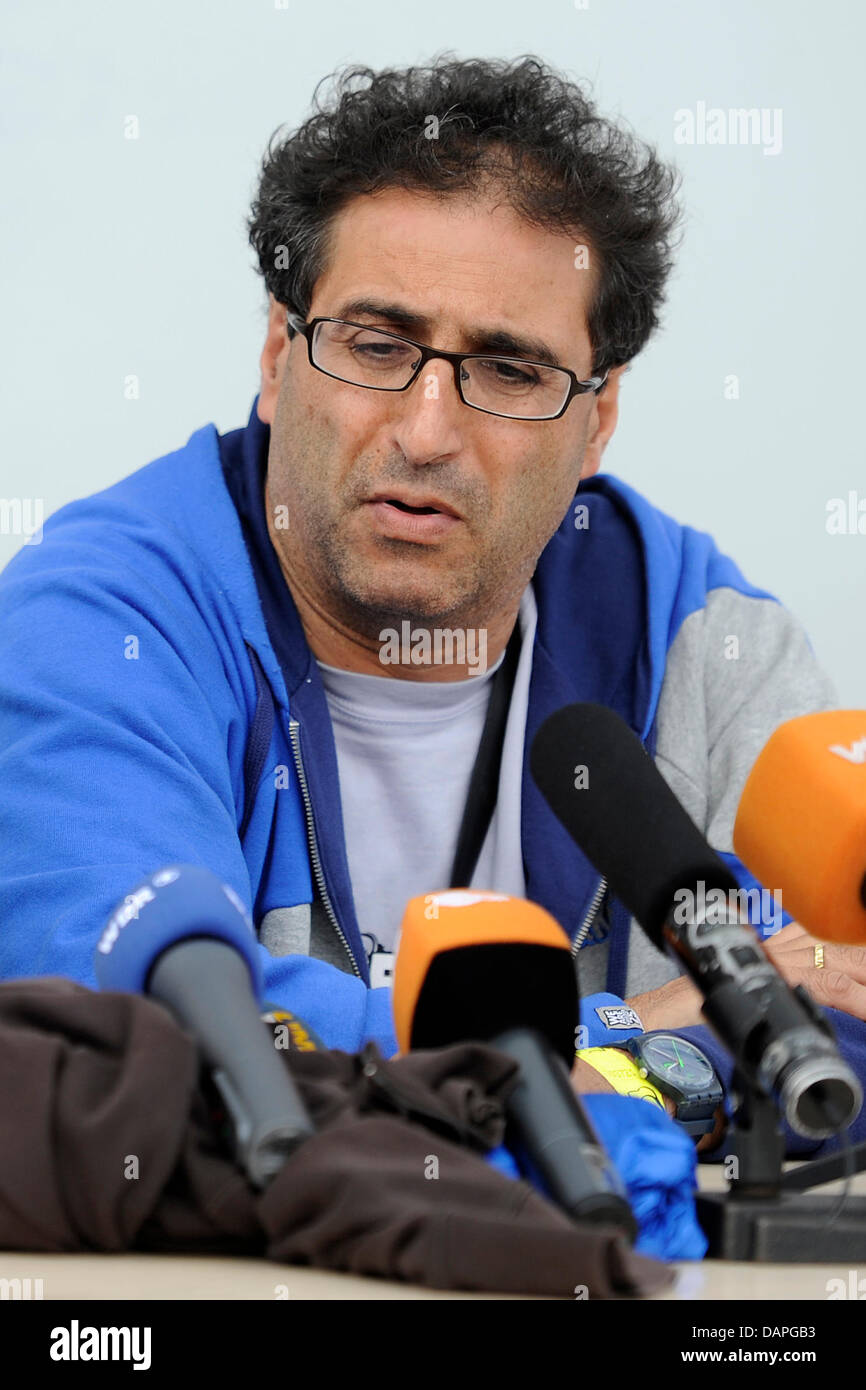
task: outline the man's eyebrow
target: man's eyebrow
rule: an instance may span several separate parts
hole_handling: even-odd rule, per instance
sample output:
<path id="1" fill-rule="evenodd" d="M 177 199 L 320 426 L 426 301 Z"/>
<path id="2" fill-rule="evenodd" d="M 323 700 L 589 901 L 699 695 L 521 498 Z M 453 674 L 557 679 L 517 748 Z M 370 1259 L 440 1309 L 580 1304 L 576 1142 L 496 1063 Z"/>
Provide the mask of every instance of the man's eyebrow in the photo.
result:
<path id="1" fill-rule="evenodd" d="M 342 302 L 332 317 L 347 319 L 370 318 L 377 320 L 379 325 L 391 328 L 413 337 L 429 335 L 430 319 L 399 304 L 368 298 L 357 298 Z M 477 329 L 469 334 L 467 352 L 491 352 L 515 356 L 557 367 L 562 367 L 561 359 L 544 340 L 513 333 L 508 329 Z"/>

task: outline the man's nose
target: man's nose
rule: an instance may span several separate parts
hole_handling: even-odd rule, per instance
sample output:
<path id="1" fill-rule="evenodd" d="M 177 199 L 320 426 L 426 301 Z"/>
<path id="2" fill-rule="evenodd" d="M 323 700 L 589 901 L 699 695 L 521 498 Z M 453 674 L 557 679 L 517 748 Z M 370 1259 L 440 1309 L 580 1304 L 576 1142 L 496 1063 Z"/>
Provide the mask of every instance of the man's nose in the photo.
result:
<path id="1" fill-rule="evenodd" d="M 453 367 L 446 361 L 433 359 L 427 362 L 418 377 L 406 391 L 391 397 L 397 405 L 393 419 L 393 439 L 406 458 L 414 462 L 432 462 L 444 456 L 458 453 L 463 446 L 465 418 L 470 411 L 461 400 L 455 384 Z"/>

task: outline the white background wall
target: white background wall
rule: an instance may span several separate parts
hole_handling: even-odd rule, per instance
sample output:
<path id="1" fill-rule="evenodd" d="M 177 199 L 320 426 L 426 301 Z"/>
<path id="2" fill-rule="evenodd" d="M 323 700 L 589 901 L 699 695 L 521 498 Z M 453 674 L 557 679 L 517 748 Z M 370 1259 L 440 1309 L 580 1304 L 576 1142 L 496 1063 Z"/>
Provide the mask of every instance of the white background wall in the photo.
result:
<path id="1" fill-rule="evenodd" d="M 800 616 L 845 705 L 866 706 L 866 534 L 828 535 L 827 504 L 855 489 L 866 510 L 866 450 L 862 439 L 864 282 L 866 276 L 862 80 L 866 25 L 858 0 L 578 0 L 438 0 L 431 4 L 389 0 L 145 0 L 145 4 L 5 0 L 1 85 L 3 180 L 0 498 L 42 497 L 46 515 L 74 497 L 91 493 L 177 446 L 207 420 L 224 430 L 245 424 L 255 392 L 264 321 L 263 294 L 243 226 L 264 146 L 275 127 L 304 119 L 315 82 L 348 60 L 377 66 L 422 61 L 447 48 L 462 56 L 513 56 L 529 51 L 590 82 L 602 112 L 623 117 L 683 170 L 688 220 L 662 332 L 636 361 L 624 384 L 621 420 L 605 464 L 679 519 L 710 531 L 753 582 L 772 591 Z M 706 107 L 782 109 L 782 150 L 767 156 L 759 145 L 681 145 L 674 140 L 676 110 Z M 132 372 L 142 381 L 139 401 L 124 400 L 123 381 Z M 0 534 L 0 566 L 18 549 L 20 537 Z M 124 121 L 132 114 L 140 121 L 140 139 L 124 139 Z M 739 378 L 739 400 L 725 399 L 725 377 Z"/>

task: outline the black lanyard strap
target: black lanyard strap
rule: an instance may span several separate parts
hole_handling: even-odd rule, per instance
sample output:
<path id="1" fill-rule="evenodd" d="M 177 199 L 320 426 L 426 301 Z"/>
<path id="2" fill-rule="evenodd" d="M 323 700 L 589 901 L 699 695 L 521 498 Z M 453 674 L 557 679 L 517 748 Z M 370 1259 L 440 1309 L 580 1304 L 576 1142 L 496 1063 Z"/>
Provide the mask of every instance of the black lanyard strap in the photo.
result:
<path id="1" fill-rule="evenodd" d="M 521 648 L 520 624 L 518 618 L 507 645 L 504 659 L 492 678 L 486 718 L 472 772 L 457 843 L 450 883 L 451 888 L 464 888 L 469 886 L 496 805 L 505 729 Z"/>

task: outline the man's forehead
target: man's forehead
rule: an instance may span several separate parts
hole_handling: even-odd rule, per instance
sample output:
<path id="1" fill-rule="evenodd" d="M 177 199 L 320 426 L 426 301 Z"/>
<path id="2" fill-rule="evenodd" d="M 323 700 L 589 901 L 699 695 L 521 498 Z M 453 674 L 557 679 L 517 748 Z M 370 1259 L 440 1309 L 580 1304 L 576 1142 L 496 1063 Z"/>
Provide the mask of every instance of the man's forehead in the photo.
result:
<path id="1" fill-rule="evenodd" d="M 406 190 L 387 190 L 379 194 L 355 198 L 335 216 L 329 233 L 326 266 L 316 285 L 315 312 L 344 317 L 369 317 L 356 311 L 362 306 L 394 307 L 400 314 L 378 316 L 411 336 L 439 324 L 475 337 L 499 331 L 538 346 L 538 360 L 559 359 L 569 346 L 573 355 L 576 334 L 585 339 L 586 310 L 594 278 L 583 257 L 576 267 L 575 236 L 534 226 L 502 202 L 454 195 L 439 199 Z"/>

